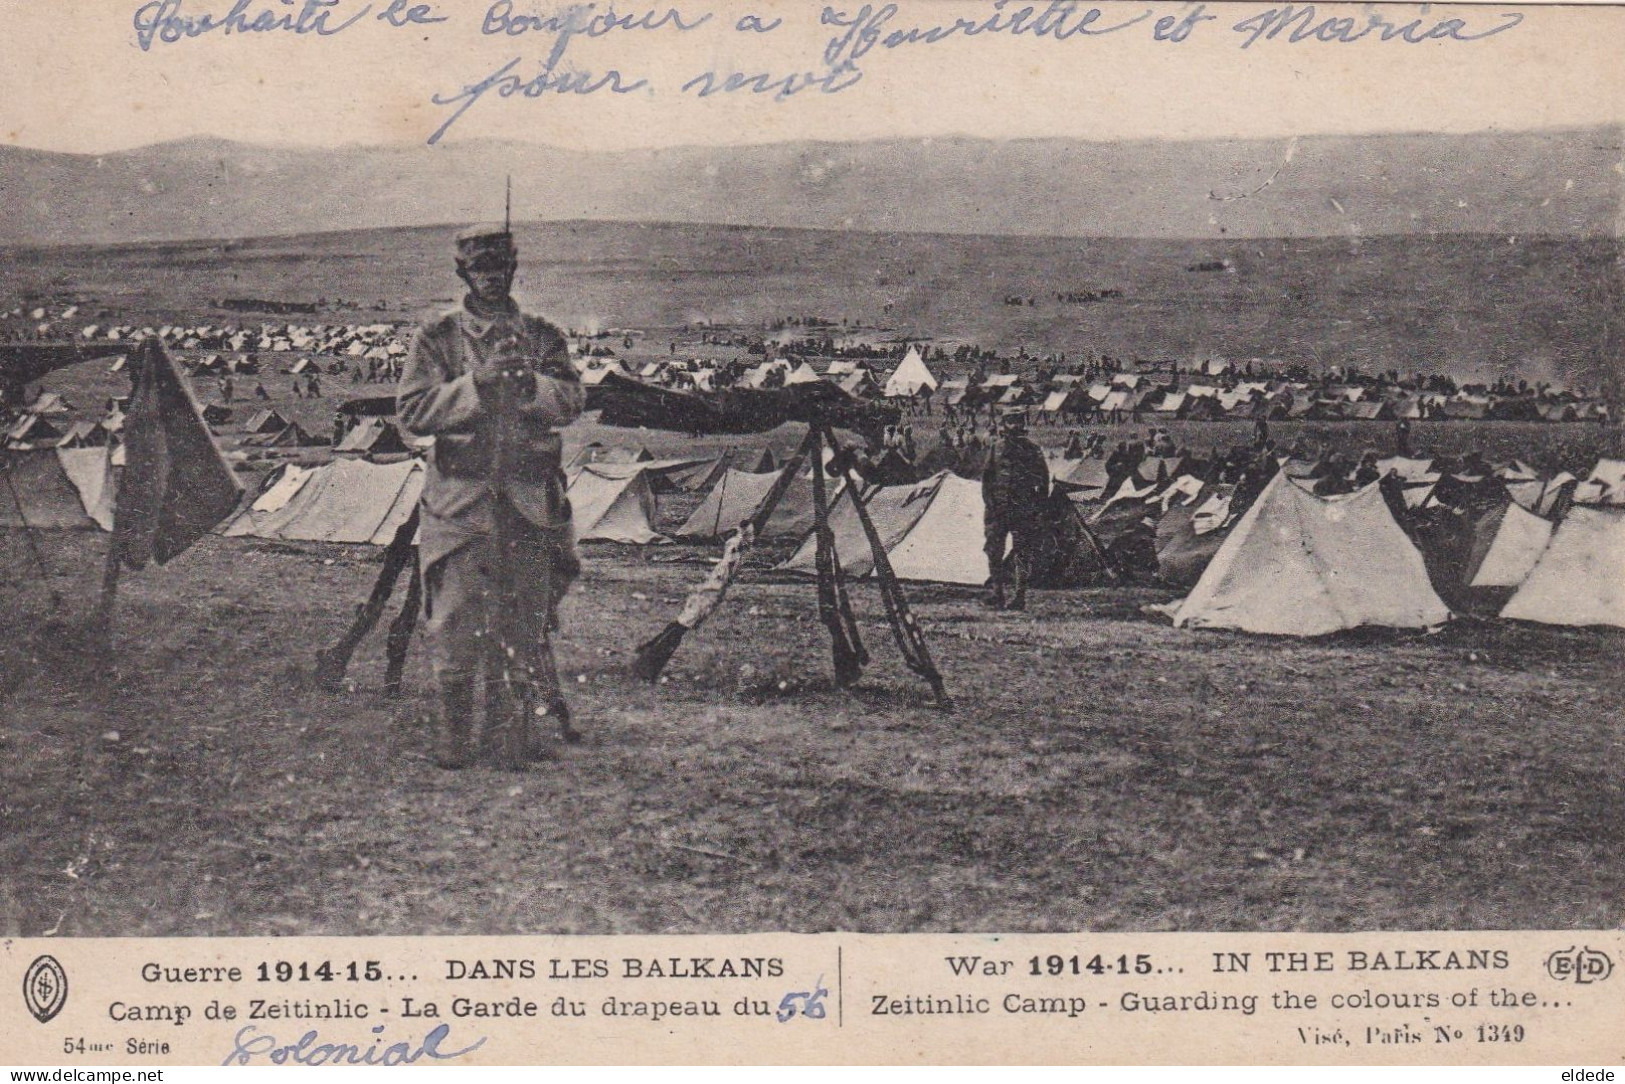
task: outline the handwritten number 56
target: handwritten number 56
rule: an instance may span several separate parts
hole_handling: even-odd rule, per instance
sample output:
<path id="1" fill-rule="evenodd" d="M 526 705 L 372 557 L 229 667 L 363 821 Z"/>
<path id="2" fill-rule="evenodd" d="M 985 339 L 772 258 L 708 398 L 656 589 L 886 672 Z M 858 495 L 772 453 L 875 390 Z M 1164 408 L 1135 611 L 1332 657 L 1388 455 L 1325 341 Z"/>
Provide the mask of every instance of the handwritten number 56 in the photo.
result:
<path id="1" fill-rule="evenodd" d="M 787 1022 L 799 1014 L 809 1019 L 822 1020 L 827 1016 L 823 1000 L 830 992 L 822 986 L 822 976 L 820 976 L 812 992 L 794 992 L 786 993 L 781 1000 L 776 1016 L 777 1021 L 781 1023 Z"/>

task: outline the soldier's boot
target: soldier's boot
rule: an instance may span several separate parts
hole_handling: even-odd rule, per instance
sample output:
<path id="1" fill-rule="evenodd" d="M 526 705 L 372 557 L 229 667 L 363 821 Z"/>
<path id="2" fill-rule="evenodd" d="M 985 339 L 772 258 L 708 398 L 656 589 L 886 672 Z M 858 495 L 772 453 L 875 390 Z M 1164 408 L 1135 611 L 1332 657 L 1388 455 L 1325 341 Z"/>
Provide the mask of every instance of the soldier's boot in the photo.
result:
<path id="1" fill-rule="evenodd" d="M 439 768 L 455 771 L 469 767 L 472 762 L 470 745 L 474 719 L 474 697 L 472 681 L 461 680 L 444 682 L 441 691 L 441 717 L 435 761 Z"/>

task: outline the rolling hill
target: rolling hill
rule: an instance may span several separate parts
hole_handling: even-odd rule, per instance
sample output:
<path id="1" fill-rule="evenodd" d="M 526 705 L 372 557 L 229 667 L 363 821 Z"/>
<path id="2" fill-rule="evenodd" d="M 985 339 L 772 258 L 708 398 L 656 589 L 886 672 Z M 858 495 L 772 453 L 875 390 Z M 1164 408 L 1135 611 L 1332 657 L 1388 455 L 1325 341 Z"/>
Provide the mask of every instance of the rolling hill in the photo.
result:
<path id="1" fill-rule="evenodd" d="M 102 155 L 70 155 L 0 145 L 0 244 L 110 243 L 193 238 L 237 238 L 500 218 L 503 176 L 514 175 L 517 216 L 528 219 L 692 223 L 879 232 L 1076 237 L 1234 238 L 1460 234 L 1618 236 L 1621 216 L 1621 130 L 1610 127 L 1528 132 L 1306 136 L 1287 141 L 1091 142 L 1058 139 L 998 141 L 968 138 L 836 143 L 792 143 L 587 153 L 528 143 L 491 141 L 327 149 L 274 148 L 202 137 Z"/>
<path id="2" fill-rule="evenodd" d="M 970 341 L 1005 352 L 1102 351 L 1124 357 L 1259 357 L 1320 367 L 1353 361 L 1363 366 L 1486 378 L 1502 374 L 1594 388 L 1621 376 L 1617 331 L 1619 316 L 1619 242 L 1612 238 L 1467 234 L 1254 239 L 1064 238 L 770 229 L 713 224 L 516 223 L 522 265 L 516 291 L 526 302 L 571 328 L 631 327 L 665 329 L 705 323 L 758 327 L 784 317 L 809 315 L 952 343 Z M 247 240 L 17 248 L 0 261 L 0 297 L 68 299 L 130 319 L 206 319 L 254 322 L 259 318 L 216 308 L 221 297 L 324 303 L 322 321 L 402 320 L 459 294 L 450 258 L 452 226 L 352 231 Z M 1120 290 L 1121 296 L 1083 304 L 1059 300 L 1058 292 Z M 334 308 L 340 298 L 361 308 Z"/>

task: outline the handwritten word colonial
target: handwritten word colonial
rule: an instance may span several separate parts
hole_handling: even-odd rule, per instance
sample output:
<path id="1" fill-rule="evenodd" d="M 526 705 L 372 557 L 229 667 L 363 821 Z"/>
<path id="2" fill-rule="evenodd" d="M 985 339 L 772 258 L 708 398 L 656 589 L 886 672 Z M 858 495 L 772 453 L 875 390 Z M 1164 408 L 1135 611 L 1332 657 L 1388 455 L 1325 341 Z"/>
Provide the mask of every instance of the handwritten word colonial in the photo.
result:
<path id="1" fill-rule="evenodd" d="M 451 1061 L 465 1056 L 485 1045 L 486 1037 L 480 1037 L 469 1045 L 453 1050 L 441 1049 L 450 1032 L 449 1024 L 440 1024 L 419 1039 L 386 1044 L 384 1024 L 371 1027 L 371 1043 L 326 1040 L 315 1030 L 306 1031 L 296 1042 L 285 1044 L 251 1024 L 239 1029 L 233 1041 L 234 1047 L 220 1064 L 225 1065 L 248 1065 L 262 1063 L 285 1066 L 386 1066 L 411 1065 L 423 1061 Z"/>

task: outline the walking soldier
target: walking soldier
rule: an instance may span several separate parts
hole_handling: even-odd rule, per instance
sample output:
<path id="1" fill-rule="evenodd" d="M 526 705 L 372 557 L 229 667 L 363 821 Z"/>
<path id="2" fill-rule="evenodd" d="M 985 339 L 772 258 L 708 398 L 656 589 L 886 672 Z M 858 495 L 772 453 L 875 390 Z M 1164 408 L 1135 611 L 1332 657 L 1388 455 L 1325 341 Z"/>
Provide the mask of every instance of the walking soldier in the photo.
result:
<path id="1" fill-rule="evenodd" d="M 1006 539 L 1011 539 L 1014 594 L 1010 601 L 1011 609 L 1025 610 L 1027 584 L 1042 535 L 1041 528 L 1049 487 L 1049 470 L 1042 453 L 1026 434 L 1025 411 L 1013 406 L 1002 411 L 999 433 L 986 461 L 982 479 L 985 523 L 985 550 L 990 572 L 991 595 L 986 604 L 998 610 L 1006 607 Z"/>
<path id="2" fill-rule="evenodd" d="M 456 240 L 457 272 L 469 289 L 462 306 L 423 322 L 412 341 L 398 390 L 398 416 L 409 433 L 434 437 L 422 498 L 420 546 L 424 617 L 432 669 L 440 692 L 440 741 L 435 759 L 445 769 L 463 768 L 471 762 L 475 683 L 483 668 L 487 738 L 505 764 L 543 755 L 533 716 L 553 713 L 566 740 L 574 740 L 549 643 L 558 602 L 579 571 L 557 430 L 579 417 L 585 398 L 562 333 L 543 319 L 520 311 L 510 295 L 518 260 L 513 238 L 504 226 L 465 230 Z"/>

